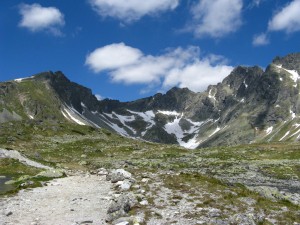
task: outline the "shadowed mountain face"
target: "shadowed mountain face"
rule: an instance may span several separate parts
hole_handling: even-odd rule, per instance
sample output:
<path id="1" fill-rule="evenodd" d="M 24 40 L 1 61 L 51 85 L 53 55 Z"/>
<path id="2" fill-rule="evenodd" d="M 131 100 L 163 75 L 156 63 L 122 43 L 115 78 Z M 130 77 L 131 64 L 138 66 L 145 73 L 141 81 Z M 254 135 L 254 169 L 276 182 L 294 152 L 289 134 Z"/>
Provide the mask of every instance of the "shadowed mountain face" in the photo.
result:
<path id="1" fill-rule="evenodd" d="M 186 88 L 173 88 L 165 94 L 160 94 L 130 102 L 122 102 L 106 99 L 99 102 L 89 89 L 72 82 L 60 72 L 47 72 L 38 74 L 31 77 L 0 83 L 0 123 L 16 120 L 24 122 L 31 120 L 48 120 L 54 123 L 64 120 L 83 125 L 106 128 L 125 136 L 137 138 L 155 142 L 177 144 L 189 148 L 223 145 L 230 145 L 254 142 L 271 141 L 295 141 L 300 138 L 299 97 L 300 52 L 281 58 L 277 56 L 264 72 L 260 67 L 236 67 L 231 74 L 218 84 L 209 86 L 205 92 L 195 93 Z"/>

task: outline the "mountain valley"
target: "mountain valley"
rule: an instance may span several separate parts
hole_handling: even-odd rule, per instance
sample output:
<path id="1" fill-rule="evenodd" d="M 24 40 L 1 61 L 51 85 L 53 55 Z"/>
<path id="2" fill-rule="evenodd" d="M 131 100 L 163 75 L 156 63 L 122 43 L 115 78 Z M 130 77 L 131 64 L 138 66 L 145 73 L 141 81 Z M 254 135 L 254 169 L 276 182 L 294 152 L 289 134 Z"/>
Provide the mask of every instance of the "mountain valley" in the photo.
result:
<path id="1" fill-rule="evenodd" d="M 64 184 L 66 178 L 82 179 L 82 189 L 87 192 L 91 185 L 85 187 L 83 183 L 98 184 L 97 191 L 103 183 L 106 193 L 99 193 L 99 197 L 108 215 L 100 224 L 204 224 L 300 224 L 300 122 L 299 94 L 300 54 L 296 53 L 283 57 L 276 57 L 270 65 L 264 70 L 258 67 L 237 67 L 220 84 L 208 86 L 207 91 L 196 93 L 186 88 L 175 87 L 164 94 L 160 94 L 130 102 L 123 102 L 107 99 L 98 101 L 90 89 L 70 81 L 62 72 L 45 72 L 33 76 L 0 83 L 0 148 L 3 152 L 0 156 L 1 176 L 9 177 L 12 190 L 1 193 L 0 204 L 0 223 L 7 224 L 47 224 L 47 218 L 26 218 L 18 223 L 13 222 L 22 219 L 17 216 L 18 205 L 32 200 L 32 209 L 39 208 L 30 197 L 40 190 L 42 195 L 58 184 Z M 76 210 L 80 210 L 81 201 L 90 202 L 93 196 L 86 197 L 80 189 L 81 196 L 55 200 L 57 206 L 68 210 L 73 217 L 69 220 L 76 224 L 97 224 L 94 215 L 84 215 L 80 221 L 76 220 Z M 23 158 L 4 156 L 17 150 Z M 38 168 L 28 165 L 27 160 L 46 166 Z M 116 169 L 122 171 L 116 176 L 121 179 L 112 180 Z M 57 218 L 57 225 L 65 222 Z"/>

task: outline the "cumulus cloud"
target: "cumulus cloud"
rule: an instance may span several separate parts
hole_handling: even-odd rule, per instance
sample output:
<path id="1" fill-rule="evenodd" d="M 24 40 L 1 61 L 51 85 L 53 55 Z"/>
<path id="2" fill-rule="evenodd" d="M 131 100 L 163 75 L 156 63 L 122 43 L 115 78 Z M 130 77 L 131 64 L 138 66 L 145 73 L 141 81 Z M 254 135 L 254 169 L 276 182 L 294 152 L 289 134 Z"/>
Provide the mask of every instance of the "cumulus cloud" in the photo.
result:
<path id="1" fill-rule="evenodd" d="M 269 31 L 284 31 L 287 33 L 291 33 L 293 32 L 300 31 L 300 0 L 294 0 L 288 4 L 274 15 L 272 19 L 269 21 L 268 28 Z"/>
<path id="2" fill-rule="evenodd" d="M 88 55 L 86 59 L 86 64 L 90 69 L 96 73 L 107 72 L 111 78 L 113 82 L 128 84 L 145 84 L 148 88 L 154 85 L 160 89 L 166 89 L 174 86 L 187 87 L 194 91 L 202 91 L 206 89 L 208 85 L 216 83 L 220 81 L 232 71 L 233 67 L 226 65 L 227 61 L 223 57 L 215 55 L 209 55 L 205 57 L 200 57 L 200 48 L 193 46 L 186 48 L 179 47 L 174 49 L 168 49 L 163 53 L 156 56 L 143 54 L 140 50 L 126 45 L 123 43 L 118 43 L 105 46 L 97 49 Z M 120 52 L 128 57 L 121 57 L 115 60 L 115 55 L 121 55 Z"/>
<path id="3" fill-rule="evenodd" d="M 139 60 L 139 59 L 142 55 L 142 52 L 140 50 L 127 46 L 123 43 L 119 43 L 117 44 L 113 44 L 102 47 L 95 50 L 91 53 L 88 56 L 86 62 L 94 72 L 99 72 L 103 70 L 110 70 L 119 68 L 124 67 L 128 65 L 130 65 Z"/>
<path id="4" fill-rule="evenodd" d="M 269 45 L 267 44 L 269 44 L 269 40 L 266 33 L 262 33 L 254 36 L 252 44 L 255 46 Z"/>
<path id="5" fill-rule="evenodd" d="M 268 28 L 266 32 L 254 36 L 252 44 L 255 46 L 267 45 L 270 42 L 268 36 L 266 35 L 276 31 L 281 31 L 285 32 L 289 34 L 295 32 L 300 31 L 300 0 L 293 0 L 275 13 L 268 23 Z"/>
<path id="6" fill-rule="evenodd" d="M 21 14 L 22 18 L 19 24 L 20 27 L 23 27 L 28 29 L 33 32 L 42 31 L 46 31 L 51 33 L 55 35 L 60 35 L 62 34 L 60 28 L 65 25 L 64 16 L 58 9 L 54 7 L 43 7 L 39 4 L 21 4 L 19 8 L 19 13 Z"/>
<path id="7" fill-rule="evenodd" d="M 121 0 L 89 0 L 89 1 L 93 8 L 97 13 L 103 17 L 111 17 L 116 18 L 128 23 L 129 22 L 135 21 L 146 15 L 151 15 L 159 13 L 164 11 L 173 10 L 178 6 L 180 0 L 148 0 L 144 1 L 138 0 L 125 0 L 127 1 Z"/>
<path id="8" fill-rule="evenodd" d="M 242 16 L 243 0 L 201 0 L 196 4 L 192 6 L 191 13 L 193 18 L 191 24 L 189 24 L 187 30 L 194 32 L 196 37 L 200 37 L 207 36 L 215 38 L 220 38 L 229 34 L 236 31 L 240 27 L 242 23 Z"/>

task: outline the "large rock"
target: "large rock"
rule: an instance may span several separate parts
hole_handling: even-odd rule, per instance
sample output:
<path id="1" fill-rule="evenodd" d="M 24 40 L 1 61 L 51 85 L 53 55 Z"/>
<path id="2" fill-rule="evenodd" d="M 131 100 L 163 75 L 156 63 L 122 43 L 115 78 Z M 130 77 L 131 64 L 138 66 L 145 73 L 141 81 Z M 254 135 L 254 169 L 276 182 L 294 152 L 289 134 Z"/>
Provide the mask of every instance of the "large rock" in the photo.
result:
<path id="1" fill-rule="evenodd" d="M 64 171 L 56 169 L 52 169 L 54 170 L 49 170 L 43 171 L 36 175 L 36 177 L 42 177 L 53 178 L 57 178 L 61 177 L 65 175 Z"/>
<path id="2" fill-rule="evenodd" d="M 132 184 L 133 183 L 128 180 L 125 180 L 125 182 L 124 180 L 120 186 L 120 190 L 123 191 L 127 191 L 131 188 Z"/>
<path id="3" fill-rule="evenodd" d="M 235 224 L 250 225 L 256 225 L 256 223 L 254 219 L 254 216 L 251 214 L 237 214 L 235 215 L 230 218 L 230 222 Z"/>
<path id="4" fill-rule="evenodd" d="M 128 213 L 138 202 L 136 198 L 132 193 L 127 193 L 129 194 L 123 194 L 121 195 L 116 199 L 112 202 L 108 210 L 108 216 L 106 220 L 108 222 L 110 222 L 117 219 L 121 217 L 125 217 L 129 214 Z"/>
<path id="5" fill-rule="evenodd" d="M 123 169 L 116 169 L 118 170 L 113 170 L 107 175 L 106 179 L 107 181 L 111 181 L 112 183 L 116 183 L 116 182 L 125 180 L 126 179 L 130 179 L 132 177 L 131 173 L 128 172 Z"/>

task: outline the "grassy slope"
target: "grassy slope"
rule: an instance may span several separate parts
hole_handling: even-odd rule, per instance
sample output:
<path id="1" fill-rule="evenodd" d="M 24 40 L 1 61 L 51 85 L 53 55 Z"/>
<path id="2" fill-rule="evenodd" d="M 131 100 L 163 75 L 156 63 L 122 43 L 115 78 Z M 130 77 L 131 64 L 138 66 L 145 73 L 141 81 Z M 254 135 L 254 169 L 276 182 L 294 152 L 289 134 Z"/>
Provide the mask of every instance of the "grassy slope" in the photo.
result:
<path id="1" fill-rule="evenodd" d="M 29 115 L 34 116 L 35 119 L 46 119 L 44 118 L 53 119 L 62 119 L 63 117 L 60 112 L 60 102 L 54 92 L 49 86 L 46 81 L 42 82 L 31 79 L 16 83 L 18 82 L 8 82 L 2 84 L 7 86 L 8 90 L 6 94 L 1 96 L 0 97 L 1 102 L 0 107 L 0 112 L 5 108 L 11 112 L 15 112 L 24 119 L 29 117 Z"/>

